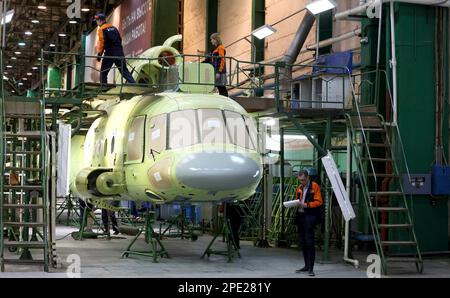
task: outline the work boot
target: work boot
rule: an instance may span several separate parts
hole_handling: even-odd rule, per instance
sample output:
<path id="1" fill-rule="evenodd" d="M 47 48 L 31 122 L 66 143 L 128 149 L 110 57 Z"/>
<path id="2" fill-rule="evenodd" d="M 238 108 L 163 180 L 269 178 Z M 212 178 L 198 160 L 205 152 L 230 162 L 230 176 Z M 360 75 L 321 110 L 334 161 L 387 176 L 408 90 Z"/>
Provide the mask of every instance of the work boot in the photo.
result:
<path id="1" fill-rule="evenodd" d="M 304 273 L 308 272 L 308 268 L 304 267 L 303 268 L 296 270 L 295 273 Z"/>
<path id="2" fill-rule="evenodd" d="M 315 274 L 313 270 L 309 270 L 308 272 L 308 276 L 315 276 Z"/>

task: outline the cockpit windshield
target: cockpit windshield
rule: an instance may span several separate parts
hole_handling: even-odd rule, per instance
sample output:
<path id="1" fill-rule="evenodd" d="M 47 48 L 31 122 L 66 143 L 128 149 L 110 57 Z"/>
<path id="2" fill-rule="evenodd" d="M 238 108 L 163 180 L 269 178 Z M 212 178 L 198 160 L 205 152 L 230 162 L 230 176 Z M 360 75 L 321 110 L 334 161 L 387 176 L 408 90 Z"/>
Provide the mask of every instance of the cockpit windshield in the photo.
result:
<path id="1" fill-rule="evenodd" d="M 235 112 L 217 109 L 192 109 L 177 111 L 167 114 L 155 116 L 164 121 L 152 121 L 151 132 L 152 138 L 158 131 L 157 138 L 162 137 L 159 133 L 163 131 L 167 133 L 167 145 L 165 149 L 175 149 L 182 148 L 198 144 L 219 144 L 230 143 L 240 147 L 252 150 L 256 150 L 256 138 L 257 134 L 255 125 L 252 119 Z M 160 127 L 155 127 L 167 124 L 167 130 Z M 150 142 L 150 149 L 152 149 L 152 142 Z"/>

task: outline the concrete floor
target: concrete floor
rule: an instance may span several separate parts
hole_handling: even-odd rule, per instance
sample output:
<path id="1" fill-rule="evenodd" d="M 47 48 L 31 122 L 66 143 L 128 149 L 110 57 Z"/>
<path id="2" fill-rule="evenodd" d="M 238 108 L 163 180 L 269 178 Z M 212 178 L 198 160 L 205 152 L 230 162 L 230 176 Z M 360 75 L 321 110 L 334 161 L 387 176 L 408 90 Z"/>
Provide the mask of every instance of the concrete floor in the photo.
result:
<path id="1" fill-rule="evenodd" d="M 269 248 L 260 248 L 254 247 L 252 242 L 243 241 L 241 245 L 241 259 L 236 259 L 231 263 L 227 263 L 226 258 L 218 255 L 213 255 L 209 258 L 201 259 L 200 257 L 212 238 L 208 235 L 200 236 L 197 241 L 174 239 L 164 239 L 163 243 L 170 255 L 170 259 L 163 258 L 154 264 L 150 258 L 142 256 L 133 256 L 123 259 L 119 258 L 133 236 L 119 236 L 109 240 L 104 238 L 75 241 L 69 236 L 57 241 L 57 254 L 61 259 L 63 265 L 61 269 L 53 269 L 51 273 L 41 273 L 39 266 L 20 266 L 6 265 L 6 273 L 0 273 L 0 277 L 40 277 L 65 278 L 68 266 L 67 257 L 72 254 L 80 255 L 81 267 L 81 277 L 89 278 L 102 277 L 148 277 L 169 278 L 173 277 L 188 278 L 208 278 L 212 277 L 225 278 L 310 278 L 293 272 L 304 265 L 301 253 L 295 248 L 286 249 L 273 247 Z M 317 256 L 318 263 L 315 267 L 316 277 L 339 278 L 367 278 L 365 260 L 368 255 L 360 252 L 357 256 L 361 265 L 359 270 L 342 262 L 342 252 L 336 251 L 331 252 L 331 262 L 321 263 L 321 251 Z M 401 264 L 396 268 L 394 277 L 450 277 L 450 257 L 445 257 L 425 260 L 425 271 L 423 275 L 416 275 L 414 265 L 408 264 Z M 57 226 L 57 239 L 77 229 L 71 227 Z M 137 241 L 137 248 L 145 248 L 143 238 Z M 220 240 L 215 243 L 215 248 L 225 247 Z"/>

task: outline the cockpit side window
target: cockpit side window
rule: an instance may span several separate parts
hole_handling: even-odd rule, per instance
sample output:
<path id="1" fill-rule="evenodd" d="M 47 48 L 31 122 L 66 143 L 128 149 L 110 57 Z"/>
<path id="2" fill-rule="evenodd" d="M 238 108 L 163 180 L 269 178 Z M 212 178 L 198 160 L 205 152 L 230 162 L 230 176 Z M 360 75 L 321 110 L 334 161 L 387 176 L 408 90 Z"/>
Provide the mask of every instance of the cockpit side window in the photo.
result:
<path id="1" fill-rule="evenodd" d="M 223 111 L 226 119 L 226 126 L 233 144 L 241 147 L 253 150 L 255 149 L 255 147 L 252 139 L 250 138 L 248 129 L 242 115 L 238 113 L 230 111 Z"/>
<path id="2" fill-rule="evenodd" d="M 144 144 L 144 140 L 145 116 L 138 116 L 132 120 L 128 133 L 127 139 L 126 162 L 142 162 L 143 160 Z"/>
<path id="3" fill-rule="evenodd" d="M 167 114 L 162 114 L 154 117 L 149 120 L 149 125 L 148 150 L 147 154 L 153 157 L 158 154 L 165 150 L 167 145 L 166 146 L 167 141 L 166 137 L 167 129 Z"/>

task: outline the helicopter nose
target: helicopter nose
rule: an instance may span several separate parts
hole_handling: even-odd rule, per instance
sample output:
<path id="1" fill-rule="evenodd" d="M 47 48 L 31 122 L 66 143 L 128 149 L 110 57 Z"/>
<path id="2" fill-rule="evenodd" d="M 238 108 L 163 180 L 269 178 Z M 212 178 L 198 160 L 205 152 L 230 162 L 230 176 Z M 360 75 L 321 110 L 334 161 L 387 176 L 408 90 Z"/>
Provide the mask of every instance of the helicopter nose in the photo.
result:
<path id="1" fill-rule="evenodd" d="M 251 158 L 239 153 L 206 153 L 202 152 L 189 155 L 182 160 L 176 167 L 176 176 L 180 182 L 190 187 L 212 191 L 230 190 L 242 188 L 256 183 L 260 178 L 262 173 L 258 164 Z"/>

